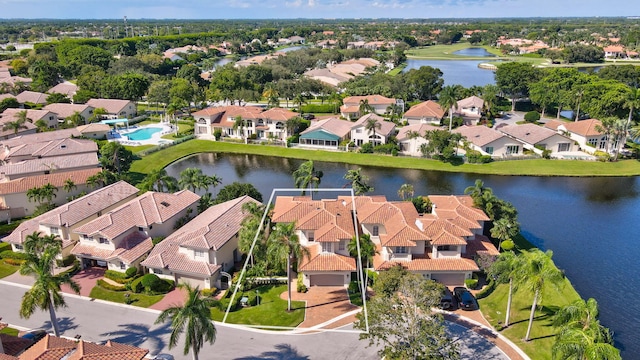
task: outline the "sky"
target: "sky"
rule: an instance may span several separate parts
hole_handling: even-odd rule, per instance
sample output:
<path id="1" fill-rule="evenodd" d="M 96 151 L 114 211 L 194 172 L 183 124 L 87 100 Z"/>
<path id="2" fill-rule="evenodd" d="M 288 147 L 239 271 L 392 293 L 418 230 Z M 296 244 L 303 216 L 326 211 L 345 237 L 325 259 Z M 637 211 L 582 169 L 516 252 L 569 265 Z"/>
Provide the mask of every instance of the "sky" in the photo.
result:
<path id="1" fill-rule="evenodd" d="M 130 19 L 280 19 L 297 18 L 475 18 L 498 17 L 585 17 L 608 16 L 640 16 L 640 1 L 636 0 L 427 0 L 184 0 L 180 1 L 174 0 L 0 0 L 0 19 L 21 18 L 102 19 L 113 19 L 125 16 Z"/>

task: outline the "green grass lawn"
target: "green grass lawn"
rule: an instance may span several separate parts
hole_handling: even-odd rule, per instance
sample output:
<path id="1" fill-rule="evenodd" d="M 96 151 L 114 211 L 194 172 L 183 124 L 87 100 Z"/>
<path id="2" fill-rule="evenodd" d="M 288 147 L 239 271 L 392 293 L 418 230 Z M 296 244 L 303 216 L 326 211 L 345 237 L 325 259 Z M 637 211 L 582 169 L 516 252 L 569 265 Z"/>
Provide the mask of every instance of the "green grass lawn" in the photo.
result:
<path id="1" fill-rule="evenodd" d="M 135 154 L 135 153 L 140 152 L 144 150 L 148 149 L 155 146 L 156 145 L 141 145 L 137 146 L 125 145 L 123 146 L 128 150 L 129 150 Z"/>
<path id="2" fill-rule="evenodd" d="M 18 336 L 19 330 L 9 327 L 3 328 L 5 329 L 0 330 L 0 333 L 9 335 L 14 336 Z"/>
<path id="3" fill-rule="evenodd" d="M 640 175 L 640 162 L 635 160 L 623 160 L 613 163 L 579 161 L 575 160 L 547 160 L 543 159 L 500 161 L 485 164 L 470 164 L 454 165 L 434 160 L 410 157 L 395 157 L 383 155 L 325 151 L 288 148 L 273 146 L 262 146 L 202 140 L 191 140 L 145 156 L 132 164 L 131 170 L 134 179 L 155 169 L 162 168 L 181 158 L 194 154 L 205 152 L 236 153 L 283 157 L 359 165 L 428 170 L 482 174 L 505 175 L 552 176 L 635 176 Z"/>
<path id="4" fill-rule="evenodd" d="M 192 124 L 178 123 L 178 128 L 179 133 L 184 133 L 186 132 L 194 129 L 194 125 Z M 174 140 L 180 138 L 175 136 L 175 133 L 174 133 L 162 136 L 163 139 L 167 139 Z"/>
<path id="5" fill-rule="evenodd" d="M 292 301 L 292 312 L 287 312 L 287 300 L 280 299 L 280 294 L 287 290 L 287 285 L 281 286 L 263 286 L 256 288 L 260 293 L 260 304 L 256 306 L 249 306 L 230 313 L 227 318 L 228 323 L 252 325 L 295 327 L 299 325 L 304 319 L 305 311 L 304 307 L 306 303 L 299 301 Z M 223 310 L 216 308 L 211 308 L 211 319 L 218 321 L 222 321 L 226 308 Z M 240 297 L 246 296 L 252 299 L 256 297 L 256 289 L 252 289 L 244 293 L 238 292 L 236 296 Z"/>
<path id="6" fill-rule="evenodd" d="M 7 251 L 7 250 L 11 250 L 11 244 L 3 242 L 0 242 L 0 252 Z"/>
<path id="7" fill-rule="evenodd" d="M 113 291 L 105 289 L 99 286 L 95 286 L 91 291 L 90 296 L 91 298 L 104 300 L 114 302 L 125 304 L 125 294 L 129 292 L 125 291 Z M 130 305 L 146 308 L 156 303 L 162 299 L 165 295 L 148 295 L 142 294 L 130 293 L 130 297 L 133 301 Z"/>
<path id="8" fill-rule="evenodd" d="M 5 263 L 3 260 L 0 260 L 0 278 L 3 278 L 8 276 L 16 272 L 19 268 L 19 266 L 16 266 Z"/>
<path id="9" fill-rule="evenodd" d="M 399 74 L 406 68 L 407 64 L 406 62 L 405 62 L 397 66 L 392 70 L 388 72 L 388 75 L 395 76 Z"/>

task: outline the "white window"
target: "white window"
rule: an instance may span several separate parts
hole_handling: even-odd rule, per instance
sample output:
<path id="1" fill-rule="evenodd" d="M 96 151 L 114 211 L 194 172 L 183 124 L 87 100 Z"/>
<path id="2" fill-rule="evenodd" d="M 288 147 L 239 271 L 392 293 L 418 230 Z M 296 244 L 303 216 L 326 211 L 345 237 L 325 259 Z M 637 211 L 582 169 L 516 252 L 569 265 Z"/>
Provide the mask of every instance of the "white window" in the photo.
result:
<path id="1" fill-rule="evenodd" d="M 205 255 L 204 256 L 204 251 L 196 250 L 194 252 L 195 257 L 204 257 Z"/>
<path id="2" fill-rule="evenodd" d="M 447 245 L 441 245 L 437 247 L 438 251 L 455 251 L 456 249 L 456 247 L 455 246 Z"/>
<path id="3" fill-rule="evenodd" d="M 126 267 L 125 263 L 121 262 L 120 263 L 120 268 L 121 270 L 125 270 L 126 268 Z"/>
<path id="4" fill-rule="evenodd" d="M 360 128 L 356 129 L 356 133 L 360 134 L 361 132 L 362 134 L 362 130 L 363 129 Z"/>
<path id="5" fill-rule="evenodd" d="M 588 144 L 594 147 L 596 147 L 597 143 L 598 143 L 598 139 L 596 138 L 591 138 L 589 139 L 588 140 Z"/>
<path id="6" fill-rule="evenodd" d="M 109 244 L 109 240 L 105 238 L 100 237 L 98 240 L 99 243 L 102 244 Z"/>
<path id="7" fill-rule="evenodd" d="M 379 227 L 380 226 L 374 225 L 372 229 L 372 235 L 375 236 L 379 236 Z"/>
<path id="8" fill-rule="evenodd" d="M 485 152 L 489 154 L 493 154 L 494 150 L 494 148 L 492 147 L 486 147 L 485 150 Z"/>
<path id="9" fill-rule="evenodd" d="M 59 228 L 55 227 L 51 227 L 50 230 L 51 234 L 58 235 L 59 235 Z"/>
<path id="10" fill-rule="evenodd" d="M 322 252 L 333 252 L 332 247 L 332 243 L 328 242 L 323 242 L 322 245 Z"/>
<path id="11" fill-rule="evenodd" d="M 19 250 L 23 250 L 23 245 L 18 244 L 14 244 L 15 249 Z"/>
<path id="12" fill-rule="evenodd" d="M 346 241 L 340 241 L 338 246 L 338 250 L 340 251 L 344 251 L 345 249 L 345 247 Z"/>
<path id="13" fill-rule="evenodd" d="M 518 154 L 519 152 L 519 146 L 517 145 L 508 145 L 506 148 L 507 155 L 508 154 Z"/>
<path id="14" fill-rule="evenodd" d="M 570 147 L 570 143 L 559 143 L 558 146 L 558 152 L 562 152 L 569 151 Z"/>
<path id="15" fill-rule="evenodd" d="M 408 247 L 402 246 L 397 246 L 399 247 L 395 247 L 395 251 L 394 252 L 398 254 L 404 254 L 408 253 L 407 248 Z"/>

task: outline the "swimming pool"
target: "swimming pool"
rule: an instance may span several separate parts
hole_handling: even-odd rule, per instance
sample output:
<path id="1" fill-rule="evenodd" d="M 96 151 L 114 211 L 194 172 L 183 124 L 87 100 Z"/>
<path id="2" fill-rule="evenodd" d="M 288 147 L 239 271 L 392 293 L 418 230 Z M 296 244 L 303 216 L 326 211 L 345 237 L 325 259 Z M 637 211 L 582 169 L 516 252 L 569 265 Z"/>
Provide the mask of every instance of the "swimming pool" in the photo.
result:
<path id="1" fill-rule="evenodd" d="M 124 134 L 123 135 L 127 136 L 129 140 L 136 140 L 134 141 L 143 140 L 147 140 L 151 139 L 152 135 L 161 131 L 162 131 L 162 128 L 152 127 L 147 127 L 149 128 L 144 128 L 136 130 L 132 132 Z"/>

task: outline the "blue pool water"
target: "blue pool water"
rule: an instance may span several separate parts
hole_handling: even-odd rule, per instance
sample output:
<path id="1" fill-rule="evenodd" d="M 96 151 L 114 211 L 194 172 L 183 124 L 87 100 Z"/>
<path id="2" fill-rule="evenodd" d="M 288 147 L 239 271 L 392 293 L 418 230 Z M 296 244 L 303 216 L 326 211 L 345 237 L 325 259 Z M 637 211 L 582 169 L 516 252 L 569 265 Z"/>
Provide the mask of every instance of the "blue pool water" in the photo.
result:
<path id="1" fill-rule="evenodd" d="M 151 139 L 152 135 L 161 131 L 163 129 L 159 128 L 142 128 L 144 129 L 139 129 L 134 131 L 130 133 L 125 134 L 128 138 L 130 140 L 147 140 Z"/>

